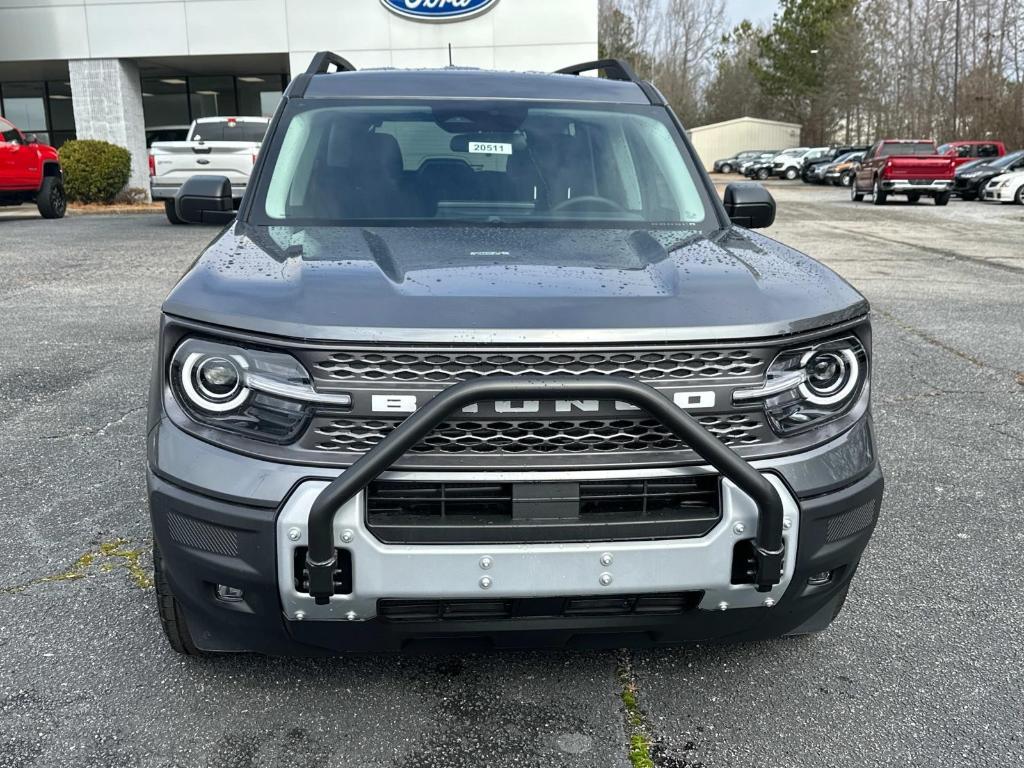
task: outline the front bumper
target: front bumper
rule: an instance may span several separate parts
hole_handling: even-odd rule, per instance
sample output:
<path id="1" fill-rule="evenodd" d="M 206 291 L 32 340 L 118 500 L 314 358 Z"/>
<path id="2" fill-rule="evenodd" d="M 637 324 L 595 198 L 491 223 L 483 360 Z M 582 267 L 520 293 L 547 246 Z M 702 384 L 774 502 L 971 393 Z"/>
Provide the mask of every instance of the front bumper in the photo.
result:
<path id="1" fill-rule="evenodd" d="M 281 485 L 268 472 L 270 465 L 209 446 L 201 457 L 185 449 L 200 443 L 163 421 L 150 437 L 165 447 L 150 459 L 149 495 L 155 540 L 161 551 L 167 580 L 185 612 L 196 644 L 205 650 L 314 655 L 346 651 L 397 650 L 448 645 L 477 647 L 651 645 L 718 639 L 745 640 L 822 629 L 834 617 L 874 527 L 882 492 L 882 478 L 871 445 L 869 421 L 863 420 L 858 427 L 808 455 L 754 462 L 781 494 L 789 521 L 783 582 L 770 593 L 758 593 L 748 586 L 731 585 L 723 560 L 737 539 L 736 522 L 752 531 L 750 500 L 726 484 L 722 521 L 703 539 L 552 545 L 383 546 L 365 530 L 359 499 L 349 503 L 335 521 L 336 542 L 353 549 L 353 588 L 321 607 L 294 589 L 291 552 L 304 543 L 306 510 L 334 472 L 280 466 Z M 692 609 L 669 615 L 575 615 L 550 607 L 513 618 L 397 621 L 378 612 L 379 599 L 463 599 L 512 600 L 531 597 L 606 596 L 703 591 Z M 187 489 L 166 474 L 179 458 L 193 467 L 213 465 L 207 485 L 213 485 L 217 467 L 235 475 L 218 488 Z M 215 595 L 218 584 L 243 590 L 242 602 L 224 602 Z M 808 585 L 810 576 L 828 571 L 834 575 L 825 585 Z M 480 587 L 483 577 L 491 578 L 488 589 Z M 480 565 L 489 556 L 490 568 Z"/>
<path id="2" fill-rule="evenodd" d="M 996 188 L 986 187 L 983 193 L 982 198 L 987 201 L 994 201 L 1008 203 L 1016 202 L 1017 187 L 998 187 Z"/>
<path id="3" fill-rule="evenodd" d="M 881 183 L 881 187 L 883 191 L 897 193 L 916 192 L 937 194 L 952 191 L 952 182 L 948 180 L 887 180 L 883 179 Z"/>

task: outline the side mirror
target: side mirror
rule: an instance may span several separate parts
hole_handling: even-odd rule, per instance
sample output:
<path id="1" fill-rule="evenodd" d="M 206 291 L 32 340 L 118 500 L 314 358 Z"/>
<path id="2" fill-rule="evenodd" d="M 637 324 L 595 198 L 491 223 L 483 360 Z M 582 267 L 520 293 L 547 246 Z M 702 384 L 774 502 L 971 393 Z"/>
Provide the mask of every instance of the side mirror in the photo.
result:
<path id="1" fill-rule="evenodd" d="M 226 177 L 211 175 L 207 176 L 192 176 L 183 183 L 175 199 L 175 206 L 179 218 L 189 223 L 198 224 L 227 224 L 235 218 L 230 180 Z"/>
<path id="2" fill-rule="evenodd" d="M 752 229 L 769 227 L 774 221 L 776 213 L 776 204 L 772 196 L 762 185 L 755 183 L 734 183 L 727 185 L 724 195 L 724 203 L 726 211 L 731 221 L 737 225 Z"/>
<path id="3" fill-rule="evenodd" d="M 38 143 L 38 136 L 33 133 L 29 133 L 24 136 L 26 146 L 27 145 L 33 145 Z"/>

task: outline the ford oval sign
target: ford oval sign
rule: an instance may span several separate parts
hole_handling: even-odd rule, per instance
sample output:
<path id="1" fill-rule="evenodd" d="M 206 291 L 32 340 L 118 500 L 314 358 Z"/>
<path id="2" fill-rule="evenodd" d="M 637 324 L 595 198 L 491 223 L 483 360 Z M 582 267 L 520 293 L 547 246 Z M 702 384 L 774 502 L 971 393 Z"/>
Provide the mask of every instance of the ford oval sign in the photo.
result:
<path id="1" fill-rule="evenodd" d="M 457 21 L 484 13 L 496 4 L 499 0 L 381 0 L 382 4 L 389 10 L 398 15 L 415 20 L 431 22 Z"/>

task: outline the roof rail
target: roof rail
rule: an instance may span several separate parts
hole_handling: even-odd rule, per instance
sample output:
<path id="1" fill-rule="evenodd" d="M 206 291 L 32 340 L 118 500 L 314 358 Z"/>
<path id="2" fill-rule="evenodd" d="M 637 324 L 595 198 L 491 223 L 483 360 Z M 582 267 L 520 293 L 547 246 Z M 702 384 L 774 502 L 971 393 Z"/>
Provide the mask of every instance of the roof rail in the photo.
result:
<path id="1" fill-rule="evenodd" d="M 330 65 L 335 65 L 337 72 L 352 72 L 356 71 L 356 67 L 347 60 L 339 55 L 329 51 L 320 51 L 315 54 L 309 66 L 306 71 L 306 74 L 312 75 L 328 73 Z"/>
<path id="2" fill-rule="evenodd" d="M 604 71 L 608 79 L 618 80 L 639 83 L 640 79 L 629 63 L 622 60 L 608 58 L 579 64 L 557 70 L 555 74 L 579 75 L 585 72 L 594 71 Z"/>

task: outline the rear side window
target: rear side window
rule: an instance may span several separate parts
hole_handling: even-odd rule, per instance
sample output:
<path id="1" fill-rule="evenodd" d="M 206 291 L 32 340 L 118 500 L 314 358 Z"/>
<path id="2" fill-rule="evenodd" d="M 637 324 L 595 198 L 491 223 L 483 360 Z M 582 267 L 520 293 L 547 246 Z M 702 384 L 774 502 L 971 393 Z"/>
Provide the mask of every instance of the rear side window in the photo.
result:
<path id="1" fill-rule="evenodd" d="M 485 222 L 491 225 L 632 222 L 671 226 L 705 224 L 710 208 L 697 181 L 698 177 L 663 109 L 568 106 L 507 101 L 468 102 L 442 100 L 404 105 L 291 103 L 267 155 L 267 164 L 254 205 L 254 217 L 264 223 L 334 223 Z"/>
<path id="2" fill-rule="evenodd" d="M 1 119 L 0 120 L 0 141 L 8 143 L 19 142 L 21 141 L 21 137 L 17 129 L 12 125 Z"/>
<path id="3" fill-rule="evenodd" d="M 998 147 L 993 144 L 980 144 L 977 149 L 977 156 L 983 158 L 999 157 Z"/>

